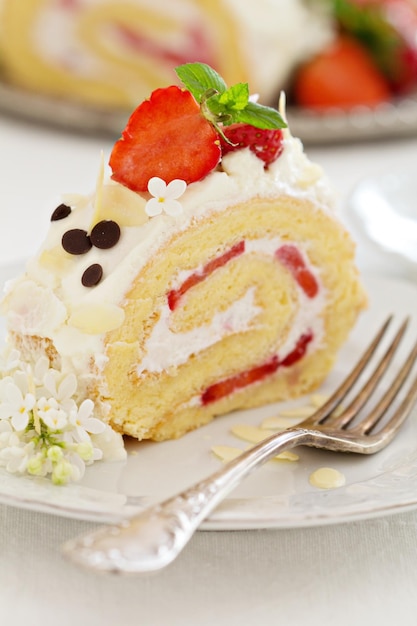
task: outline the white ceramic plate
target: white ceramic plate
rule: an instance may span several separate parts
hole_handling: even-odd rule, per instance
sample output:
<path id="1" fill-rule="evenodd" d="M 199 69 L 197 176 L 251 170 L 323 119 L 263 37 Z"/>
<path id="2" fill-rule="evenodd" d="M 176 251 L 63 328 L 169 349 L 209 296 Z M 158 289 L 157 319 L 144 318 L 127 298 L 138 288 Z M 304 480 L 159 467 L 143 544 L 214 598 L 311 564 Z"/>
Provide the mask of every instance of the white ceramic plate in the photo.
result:
<path id="1" fill-rule="evenodd" d="M 302 139 L 305 144 L 332 144 L 336 142 L 347 142 L 387 138 L 409 137 L 417 133 L 417 92 L 404 98 L 391 102 L 383 103 L 375 108 L 364 106 L 357 106 L 348 111 L 334 109 L 320 113 L 293 106 L 288 107 L 287 113 L 292 133 Z M 26 91 L 0 80 L 0 112 L 16 116 L 39 123 L 56 126 L 71 131 L 108 135 L 115 138 L 119 137 L 131 112 L 127 110 L 111 110 L 99 109 Z"/>
<path id="2" fill-rule="evenodd" d="M 204 524 L 205 529 L 230 529 L 314 526 L 382 515 L 417 507 L 417 411 L 414 411 L 393 443 L 375 456 L 363 457 L 299 448 L 300 461 L 296 462 L 271 461 L 248 478 L 225 500 Z M 17 477 L 0 470 L 0 501 L 9 505 L 71 517 L 106 522 L 117 520 L 180 490 L 218 469 L 221 462 L 212 455 L 211 445 L 246 446 L 229 433 L 231 426 L 241 423 L 259 425 L 263 418 L 277 414 L 279 407 L 275 405 L 218 418 L 207 426 L 187 435 L 180 440 L 161 443 L 146 443 L 128 442 L 128 461 L 121 463 L 98 463 L 88 468 L 82 483 L 62 487 L 54 486 L 46 479 Z M 324 393 L 333 390 L 358 356 L 376 328 L 390 312 L 399 313 L 398 323 L 406 314 L 417 310 L 417 289 L 410 284 L 373 277 L 365 280 L 370 296 L 370 309 L 364 313 L 341 354 L 336 367 L 323 388 Z M 346 478 L 346 486 L 331 490 L 320 490 L 311 486 L 308 479 L 311 472 L 323 466 L 330 466 L 342 472 Z M 396 367 L 417 335 L 417 319 L 407 332 L 404 348 L 396 361 Z M 0 279 L 7 277 L 7 269 L 0 272 Z M 290 405 L 305 404 L 305 399 Z"/>
<path id="3" fill-rule="evenodd" d="M 404 267 L 417 275 L 417 177 L 414 171 L 406 171 L 401 173 L 389 172 L 376 178 L 367 178 L 360 182 L 352 192 L 348 201 L 350 214 L 362 232 L 371 243 L 385 254 L 390 254 L 394 261 L 399 261 Z"/>

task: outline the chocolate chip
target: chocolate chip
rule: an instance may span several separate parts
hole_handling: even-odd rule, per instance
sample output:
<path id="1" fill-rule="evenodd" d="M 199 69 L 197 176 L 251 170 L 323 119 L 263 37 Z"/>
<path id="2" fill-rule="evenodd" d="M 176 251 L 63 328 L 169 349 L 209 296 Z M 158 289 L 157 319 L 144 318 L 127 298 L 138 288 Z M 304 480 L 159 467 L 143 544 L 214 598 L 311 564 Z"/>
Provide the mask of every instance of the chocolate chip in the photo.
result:
<path id="1" fill-rule="evenodd" d="M 81 279 L 82 283 L 85 287 L 92 287 L 96 285 L 100 282 L 103 275 L 103 267 L 99 264 L 93 264 L 87 268 L 84 272 Z"/>
<path id="2" fill-rule="evenodd" d="M 91 249 L 92 245 L 88 234 L 85 230 L 79 229 L 73 229 L 64 233 L 62 240 L 62 245 L 65 250 L 69 253 L 75 255 L 79 255 L 83 254 L 87 252 Z"/>
<path id="3" fill-rule="evenodd" d="M 57 221 L 66 218 L 71 212 L 71 207 L 68 206 L 64 204 L 60 204 L 54 211 L 51 216 L 51 221 Z"/>
<path id="4" fill-rule="evenodd" d="M 107 249 L 116 245 L 119 240 L 121 231 L 119 225 L 115 222 L 111 220 L 102 220 L 95 225 L 91 232 L 90 238 L 93 245 L 98 248 L 103 249 Z"/>

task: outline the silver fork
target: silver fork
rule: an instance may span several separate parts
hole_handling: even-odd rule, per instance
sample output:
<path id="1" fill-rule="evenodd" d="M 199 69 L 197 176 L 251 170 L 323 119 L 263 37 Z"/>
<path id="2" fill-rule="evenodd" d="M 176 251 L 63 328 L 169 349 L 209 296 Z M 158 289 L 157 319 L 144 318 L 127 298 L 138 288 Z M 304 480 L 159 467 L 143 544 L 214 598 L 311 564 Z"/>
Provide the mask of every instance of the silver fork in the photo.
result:
<path id="1" fill-rule="evenodd" d="M 295 427 L 270 436 L 227 464 L 214 474 L 167 500 L 149 508 L 117 525 L 107 526 L 66 543 L 63 547 L 64 554 L 76 563 L 95 570 L 117 573 L 143 573 L 161 569 L 173 561 L 185 546 L 202 522 L 225 497 L 233 489 L 251 472 L 279 453 L 294 446 L 303 445 L 335 451 L 373 454 L 387 446 L 394 437 L 409 413 L 417 397 L 417 376 L 413 381 L 404 397 L 397 402 L 388 420 L 380 423 L 388 408 L 392 407 L 398 393 L 408 379 L 417 356 L 417 342 L 384 394 L 364 418 L 355 419 L 375 390 L 393 358 L 407 327 L 408 319 L 404 322 L 366 381 L 347 407 L 339 415 L 331 414 L 353 387 L 382 341 L 393 316 L 386 321 L 351 372 L 325 404 L 311 416 Z"/>

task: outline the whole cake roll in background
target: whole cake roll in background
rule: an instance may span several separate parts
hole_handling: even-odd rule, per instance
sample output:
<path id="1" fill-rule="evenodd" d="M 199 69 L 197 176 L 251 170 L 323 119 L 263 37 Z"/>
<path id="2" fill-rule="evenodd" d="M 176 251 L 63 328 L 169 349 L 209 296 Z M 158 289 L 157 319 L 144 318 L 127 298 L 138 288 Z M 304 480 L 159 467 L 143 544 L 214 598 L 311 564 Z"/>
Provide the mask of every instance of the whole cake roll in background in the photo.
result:
<path id="1" fill-rule="evenodd" d="M 154 89 L 172 83 L 173 68 L 181 63 L 203 61 L 217 69 L 229 84 L 249 81 L 252 90 L 261 94 L 263 102 L 276 102 L 279 91 L 286 84 L 292 68 L 321 49 L 332 37 L 331 21 L 321 4 L 302 0 L 259 0 L 255 3 L 235 0 L 80 0 L 0 0 L 0 35 L 1 71 L 5 81 L 34 92 L 102 108 L 130 110 Z"/>

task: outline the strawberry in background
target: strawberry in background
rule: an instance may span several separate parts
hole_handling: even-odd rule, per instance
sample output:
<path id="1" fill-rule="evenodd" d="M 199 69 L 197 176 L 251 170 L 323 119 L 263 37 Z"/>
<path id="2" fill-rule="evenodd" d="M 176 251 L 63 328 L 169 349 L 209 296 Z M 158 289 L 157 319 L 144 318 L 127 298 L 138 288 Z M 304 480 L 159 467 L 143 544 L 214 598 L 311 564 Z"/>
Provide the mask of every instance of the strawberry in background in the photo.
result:
<path id="1" fill-rule="evenodd" d="M 333 107 L 350 108 L 356 105 L 375 106 L 380 103 L 411 92 L 417 85 L 417 2 L 413 0 L 329 0 L 337 25 L 336 39 L 329 48 L 299 68 L 293 84 L 293 97 L 296 103 L 302 106 L 313 108 L 324 108 Z"/>

